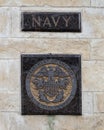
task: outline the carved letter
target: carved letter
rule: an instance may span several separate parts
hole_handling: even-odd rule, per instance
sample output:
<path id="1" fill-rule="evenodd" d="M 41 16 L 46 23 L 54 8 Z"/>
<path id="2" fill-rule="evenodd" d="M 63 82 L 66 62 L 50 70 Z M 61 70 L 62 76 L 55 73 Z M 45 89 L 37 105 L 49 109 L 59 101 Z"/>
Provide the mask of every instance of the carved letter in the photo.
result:
<path id="1" fill-rule="evenodd" d="M 41 24 L 41 19 L 39 15 L 37 18 L 36 20 L 36 18 L 33 14 L 32 16 L 32 26 L 34 27 L 39 26 L 40 28 Z"/>
<path id="2" fill-rule="evenodd" d="M 55 18 L 53 16 L 51 17 L 56 28 L 57 24 L 58 25 L 60 19 L 60 15 L 55 21 Z"/>
<path id="3" fill-rule="evenodd" d="M 45 22 L 44 20 L 43 26 L 44 28 L 47 24 L 47 26 L 51 27 L 51 25 L 50 21 L 48 17 L 46 17 Z"/>
<path id="4" fill-rule="evenodd" d="M 70 17 L 66 18 L 63 16 L 63 18 L 66 24 L 66 27 L 68 27 L 68 22 L 69 24 Z"/>

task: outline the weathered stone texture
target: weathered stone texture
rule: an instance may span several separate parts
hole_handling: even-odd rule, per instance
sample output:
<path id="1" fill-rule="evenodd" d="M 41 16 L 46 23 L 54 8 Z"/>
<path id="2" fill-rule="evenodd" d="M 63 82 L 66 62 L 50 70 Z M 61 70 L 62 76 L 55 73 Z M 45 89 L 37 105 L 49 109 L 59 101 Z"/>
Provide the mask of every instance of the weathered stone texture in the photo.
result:
<path id="1" fill-rule="evenodd" d="M 91 0 L 91 6 L 100 7 L 104 7 L 104 0 Z"/>
<path id="2" fill-rule="evenodd" d="M 12 112 L 8 112 L 4 113 L 0 113 L 0 130 L 24 130 L 22 129 L 29 130 L 49 130 L 47 118 L 46 116 L 21 116 L 20 113 L 14 112 L 16 113 Z"/>
<path id="3" fill-rule="evenodd" d="M 10 11 L 9 8 L 5 7 L 1 7 L 0 10 L 0 37 L 8 37 L 10 33 L 11 21 Z"/>
<path id="4" fill-rule="evenodd" d="M 0 0 L 0 6 L 15 6 L 20 5 L 20 0 Z"/>
<path id="5" fill-rule="evenodd" d="M 14 91 L 18 92 L 20 87 L 20 65 L 19 60 L 0 60 L 0 90 L 3 91 L 5 90 L 10 91 Z"/>
<path id="6" fill-rule="evenodd" d="M 0 112 L 0 130 L 9 130 L 9 126 L 10 122 L 9 117 L 7 112 Z"/>
<path id="7" fill-rule="evenodd" d="M 82 68 L 82 84 L 83 88 L 82 86 L 83 91 L 104 91 L 104 86 L 103 88 L 104 84 L 104 62 L 102 61 L 85 61 L 84 63 L 83 61 Z"/>
<path id="8" fill-rule="evenodd" d="M 95 92 L 94 95 L 94 112 L 104 112 L 104 92 Z"/>
<path id="9" fill-rule="evenodd" d="M 98 115 L 100 114 L 96 115 L 88 116 L 77 117 L 78 123 L 78 129 L 76 130 L 103 130 L 104 128 L 104 115 Z"/>
<path id="10" fill-rule="evenodd" d="M 19 94 L 18 93 L 6 92 L 8 91 L 2 92 L 0 90 L 0 111 L 6 111 L 4 112 L 9 111 L 19 111 L 19 103 L 20 103 L 19 101 L 20 97 L 19 99 Z"/>
<path id="11" fill-rule="evenodd" d="M 90 4 L 90 0 L 85 0 L 87 1 L 83 0 L 76 0 L 78 1 L 74 0 L 62 0 L 58 1 L 54 0 L 53 1 L 49 0 L 41 0 L 43 1 L 39 0 L 38 1 L 36 0 L 28 0 L 30 1 L 26 0 L 21 0 L 22 4 L 25 5 L 42 5 L 40 6 L 45 5 L 58 6 L 89 6 Z"/>
<path id="12" fill-rule="evenodd" d="M 104 21 L 103 23 L 104 19 L 104 9 L 102 8 L 103 9 L 91 8 L 90 9 L 88 8 L 84 9 L 83 8 L 82 17 L 82 35 L 83 37 L 94 38 L 104 38 L 104 30 L 103 32 L 104 28 Z"/>
<path id="13" fill-rule="evenodd" d="M 41 0 L 43 1 L 39 0 L 0 0 L 0 5 L 3 6 L 7 6 L 5 5 L 10 6 L 24 6 L 22 5 L 29 6 L 34 6 L 32 5 L 37 6 L 43 6 L 47 5 L 52 6 L 90 6 L 90 0 L 85 0 L 87 1 L 83 0 L 76 0 L 78 1 L 74 0 L 62 0 L 58 1 L 54 0 L 53 1 L 49 0 Z"/>
<path id="14" fill-rule="evenodd" d="M 59 130 L 71 130 L 69 129 L 74 130 L 103 130 L 104 128 L 104 116 L 102 115 L 93 115 L 91 116 L 76 116 L 78 117 L 70 116 L 56 116 L 53 122 L 54 122 L 54 127 L 52 127 L 56 130 L 56 129 Z"/>
<path id="15" fill-rule="evenodd" d="M 77 39 L 73 40 L 75 39 L 37 39 L 39 38 L 35 39 L 28 39 L 24 38 L 26 39 L 18 38 L 20 39 L 15 38 L 13 39 L 7 39 L 9 40 L 0 39 L 0 45 L 1 43 L 0 50 L 0 58 L 20 58 L 20 53 L 60 53 L 64 54 L 62 53 L 69 54 L 81 54 L 83 59 L 84 59 L 88 60 L 90 57 L 90 45 L 89 40 L 83 39 L 81 40 Z"/>
<path id="16" fill-rule="evenodd" d="M 58 130 L 84 130 L 103 130 L 104 128 L 104 116 L 99 114 L 90 116 L 76 116 L 78 117 L 72 116 L 61 116 L 49 117 L 52 119 L 47 118 L 47 116 L 22 116 L 18 113 L 11 113 L 5 112 L 7 113 L 0 113 L 0 128 L 3 130 L 24 130 L 22 129 L 29 130 L 35 130 L 33 129 L 40 130 Z"/>
<path id="17" fill-rule="evenodd" d="M 100 39 L 94 39 L 96 40 L 92 40 L 91 45 L 91 59 L 100 60 L 104 60 L 104 40 L 102 39 L 98 40 Z"/>
<path id="18" fill-rule="evenodd" d="M 93 114 L 93 93 L 89 92 L 83 92 L 82 95 L 82 107 L 83 105 L 82 110 L 83 115 L 87 115 L 88 113 L 88 115 Z"/>
<path id="19" fill-rule="evenodd" d="M 78 130 L 78 122 L 76 117 L 74 116 L 56 116 L 53 122 L 54 124 L 53 129 L 56 130 L 56 129 L 59 130 Z"/>

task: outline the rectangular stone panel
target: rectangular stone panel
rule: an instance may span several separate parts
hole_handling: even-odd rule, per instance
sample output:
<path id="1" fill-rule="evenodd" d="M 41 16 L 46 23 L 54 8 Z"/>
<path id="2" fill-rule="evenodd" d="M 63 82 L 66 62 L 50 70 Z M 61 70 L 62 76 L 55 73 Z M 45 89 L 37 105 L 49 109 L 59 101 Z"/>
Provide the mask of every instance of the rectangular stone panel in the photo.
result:
<path id="1" fill-rule="evenodd" d="M 59 53 L 70 54 L 79 54 L 81 55 L 83 60 L 89 60 L 90 56 L 90 40 L 86 39 L 63 39 L 57 38 L 59 39 L 43 38 L 12 38 L 6 39 L 2 38 L 1 40 L 0 38 L 0 58 L 9 59 L 19 59 L 21 53 L 29 53 L 33 54 L 34 52 L 37 53 L 55 53 L 61 54 Z"/>
<path id="2" fill-rule="evenodd" d="M 25 115 L 55 115 L 53 114 L 61 115 L 59 114 L 66 115 L 70 115 L 68 114 L 75 115 L 81 115 L 82 111 L 81 94 L 81 59 L 80 55 L 76 55 L 48 54 L 28 55 L 23 54 L 21 57 L 21 91 L 22 97 L 21 95 L 22 105 L 22 114 Z"/>
<path id="3" fill-rule="evenodd" d="M 66 12 L 68 13 L 63 12 L 65 13 L 59 12 L 61 13 L 53 12 L 23 12 L 22 15 L 22 19 L 21 23 L 22 21 L 21 27 L 22 25 L 22 31 L 35 31 L 56 32 L 81 32 L 81 15 L 80 13 L 76 13 L 72 12 L 74 13 L 69 12 L 71 13 Z"/>
<path id="4" fill-rule="evenodd" d="M 90 4 L 90 0 L 85 0 L 87 1 L 83 0 L 76 0 L 78 1 L 74 0 L 59 0 L 61 1 L 54 0 L 50 1 L 52 0 L 0 0 L 0 6 L 43 6 L 47 5 L 52 6 L 89 6 Z"/>
<path id="5" fill-rule="evenodd" d="M 19 94 L 16 92 L 9 92 L 5 91 L 5 92 L 0 91 L 0 111 L 7 111 L 11 112 L 12 111 L 19 111 Z"/>
<path id="6" fill-rule="evenodd" d="M 99 92 L 104 91 L 104 86 L 103 88 L 104 84 L 104 62 L 102 61 L 84 61 L 82 65 L 82 71 L 83 77 L 82 82 L 83 80 L 82 84 L 83 82 L 83 91 L 101 91 Z"/>
<path id="7" fill-rule="evenodd" d="M 0 37 L 8 37 L 10 34 L 11 21 L 10 10 L 8 7 L 0 7 Z"/>
<path id="8" fill-rule="evenodd" d="M 91 5 L 97 7 L 104 7 L 104 0 L 91 0 Z"/>
<path id="9" fill-rule="evenodd" d="M 104 60 L 104 39 L 95 39 L 91 41 L 91 59 L 98 60 Z"/>
<path id="10" fill-rule="evenodd" d="M 77 130 L 103 130 L 104 128 L 104 115 L 102 114 L 92 114 L 94 115 L 87 116 L 83 116 L 77 117 L 78 124 L 77 127 L 78 127 Z M 68 130 L 70 129 L 65 129 Z"/>
<path id="11" fill-rule="evenodd" d="M 0 115 L 0 130 L 48 130 L 50 129 L 48 125 L 48 120 L 47 116 L 21 116 L 19 112 L 1 112 Z"/>
<path id="12" fill-rule="evenodd" d="M 74 116 L 56 116 L 54 120 L 53 119 L 53 123 L 54 125 L 52 130 L 104 130 L 104 115 L 102 114 L 93 114 L 95 115 L 86 116 L 82 115 L 84 116 L 76 116 L 78 117 Z"/>
<path id="13" fill-rule="evenodd" d="M 20 84 L 20 77 L 19 79 L 20 75 L 20 61 L 18 60 L 12 59 L 10 60 L 0 60 L 0 91 L 13 91 L 18 92 Z"/>
<path id="14" fill-rule="evenodd" d="M 98 112 L 104 112 L 104 92 L 95 92 L 94 95 L 94 112 L 100 113 Z"/>
<path id="15" fill-rule="evenodd" d="M 82 106 L 82 111 L 83 115 L 88 115 L 93 114 L 93 93 L 91 92 L 83 92 L 82 95 L 82 104 L 83 108 Z"/>

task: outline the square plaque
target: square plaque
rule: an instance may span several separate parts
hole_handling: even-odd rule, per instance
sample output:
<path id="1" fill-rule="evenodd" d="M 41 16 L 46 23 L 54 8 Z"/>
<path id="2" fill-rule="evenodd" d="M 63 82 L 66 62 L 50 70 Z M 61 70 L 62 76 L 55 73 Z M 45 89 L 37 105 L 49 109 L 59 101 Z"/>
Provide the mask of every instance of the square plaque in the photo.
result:
<path id="1" fill-rule="evenodd" d="M 70 55 L 64 54 L 66 55 L 60 54 L 43 54 L 35 55 L 27 54 L 29 55 L 22 54 L 21 57 L 21 99 L 22 115 L 81 115 L 82 113 L 81 91 L 81 56 L 79 55 Z"/>

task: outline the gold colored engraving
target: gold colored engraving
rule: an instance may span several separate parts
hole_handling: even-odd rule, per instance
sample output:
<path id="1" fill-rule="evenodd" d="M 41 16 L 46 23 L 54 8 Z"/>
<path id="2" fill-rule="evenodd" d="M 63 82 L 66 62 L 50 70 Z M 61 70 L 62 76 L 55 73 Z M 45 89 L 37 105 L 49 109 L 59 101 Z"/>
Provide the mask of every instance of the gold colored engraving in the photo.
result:
<path id="1" fill-rule="evenodd" d="M 36 101 L 43 105 L 50 106 L 57 106 L 65 102 L 69 97 L 71 93 L 72 89 L 72 81 L 71 77 L 67 71 L 64 67 L 56 64 L 51 63 L 49 64 L 43 65 L 38 67 L 35 71 L 34 70 L 30 79 L 30 89 L 32 94 Z M 57 74 L 55 76 L 55 72 L 57 69 L 59 70 Z M 64 75 L 59 75 L 62 73 Z"/>

